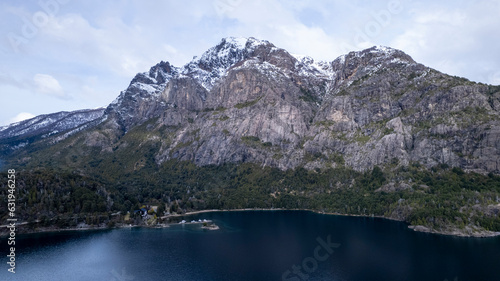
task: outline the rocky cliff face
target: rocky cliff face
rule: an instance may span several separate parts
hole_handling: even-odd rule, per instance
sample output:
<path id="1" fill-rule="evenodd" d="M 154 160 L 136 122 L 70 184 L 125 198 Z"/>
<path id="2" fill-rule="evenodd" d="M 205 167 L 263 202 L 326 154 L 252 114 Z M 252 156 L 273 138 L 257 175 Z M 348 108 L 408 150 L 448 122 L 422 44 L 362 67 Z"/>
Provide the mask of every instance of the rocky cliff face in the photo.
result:
<path id="1" fill-rule="evenodd" d="M 366 170 L 376 165 L 395 166 L 418 162 L 429 167 L 442 163 L 480 172 L 500 172 L 500 88 L 472 82 L 465 79 L 446 75 L 417 63 L 402 51 L 384 47 L 376 47 L 342 56 L 331 62 L 316 62 L 311 58 L 294 56 L 268 42 L 251 38 L 225 38 L 217 45 L 181 68 L 162 62 L 134 78 L 129 86 L 106 110 L 99 124 L 80 132 L 68 141 L 64 136 L 53 140 L 63 149 L 75 144 L 99 150 L 99 157 L 109 157 L 131 145 L 151 146 L 156 164 L 172 159 L 192 161 L 198 165 L 250 162 L 287 169 L 303 166 L 309 169 L 346 165 L 358 170 Z M 54 156 L 54 161 L 64 161 Z"/>

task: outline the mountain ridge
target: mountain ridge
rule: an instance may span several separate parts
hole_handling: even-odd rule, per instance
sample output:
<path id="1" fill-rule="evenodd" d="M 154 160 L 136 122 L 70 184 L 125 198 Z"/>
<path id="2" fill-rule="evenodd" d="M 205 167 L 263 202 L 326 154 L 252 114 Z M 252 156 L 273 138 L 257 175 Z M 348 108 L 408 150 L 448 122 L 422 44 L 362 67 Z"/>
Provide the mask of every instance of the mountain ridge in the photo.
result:
<path id="1" fill-rule="evenodd" d="M 24 147 L 34 142 L 42 140 L 61 133 L 65 133 L 83 126 L 103 116 L 105 108 L 98 108 L 96 109 L 87 109 L 72 111 L 63 111 L 55 113 L 41 115 L 25 120 L 11 124 L 0 129 L 0 148 L 4 153 L 8 153 L 20 148 Z"/>
<path id="2" fill-rule="evenodd" d="M 158 118 L 153 126 L 160 149 L 155 154 L 156 164 L 175 158 L 203 165 L 248 161 L 285 169 L 303 166 L 309 169 L 335 167 L 341 163 L 362 171 L 378 165 L 386 166 L 393 162 L 404 165 L 414 162 L 422 163 L 429 168 L 441 163 L 483 173 L 500 171 L 498 138 L 500 131 L 498 124 L 499 92 L 497 88 L 446 75 L 418 63 L 402 51 L 380 46 L 346 54 L 330 62 L 317 62 L 308 57 L 295 56 L 265 40 L 229 37 L 180 68 L 162 61 L 146 72 L 138 73 L 127 88 L 111 103 L 93 124 L 104 129 L 91 132 L 85 129 L 80 137 L 91 147 L 101 147 L 102 152 L 113 151 L 121 137 L 134 128 L 152 119 Z M 167 138 L 157 133 L 163 126 L 172 129 Z M 52 143 L 57 143 L 69 136 L 71 132 L 53 138 Z M 456 138 L 467 132 L 468 142 L 460 144 Z M 484 135 L 481 141 L 474 134 Z M 339 163 L 328 160 L 336 158 Z"/>

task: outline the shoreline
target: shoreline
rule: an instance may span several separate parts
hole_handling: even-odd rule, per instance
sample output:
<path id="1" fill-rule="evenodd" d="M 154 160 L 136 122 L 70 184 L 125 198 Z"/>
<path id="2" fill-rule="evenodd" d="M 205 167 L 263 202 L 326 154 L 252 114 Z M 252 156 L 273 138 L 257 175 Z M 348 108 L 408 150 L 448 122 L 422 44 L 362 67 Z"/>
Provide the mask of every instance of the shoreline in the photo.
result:
<path id="1" fill-rule="evenodd" d="M 351 217 L 378 218 L 392 221 L 405 222 L 402 220 L 381 216 L 346 214 L 320 211 L 311 209 L 294 209 L 272 208 L 242 208 L 238 209 L 212 209 L 187 212 L 183 214 L 172 214 L 160 217 L 160 219 L 164 219 L 187 216 L 205 213 L 218 212 L 257 211 L 309 211 L 317 214 L 328 215 Z M 407 225 L 408 229 L 418 232 L 464 238 L 491 238 L 500 236 L 500 232 L 496 232 L 483 230 L 478 231 L 473 229 L 467 228 L 467 233 L 458 229 L 455 229 L 440 231 L 419 225 Z M 76 231 L 99 230 L 143 227 L 148 228 L 163 228 L 170 227 L 170 225 L 175 225 L 178 223 L 165 223 L 158 226 L 136 225 L 119 225 L 114 227 L 100 226 L 95 227 L 65 228 L 47 227 L 43 229 L 38 229 L 33 231 L 21 232 L 18 234 L 28 234 L 43 233 L 67 231 Z M 27 222 L 23 222 L 15 225 L 23 226 L 28 224 Z M 0 235 L 1 238 L 8 236 L 8 233 L 4 235 Z M 6 229 L 8 225 L 1 225 L 0 228 L 5 227 Z"/>
<path id="2" fill-rule="evenodd" d="M 186 216 L 203 213 L 214 212 L 246 211 L 307 211 L 319 214 L 350 217 L 377 218 L 400 222 L 405 222 L 403 220 L 381 216 L 362 215 L 348 214 L 337 213 L 331 212 L 326 212 L 310 209 L 294 209 L 272 208 L 246 208 L 242 209 L 216 209 L 196 211 L 188 212 L 184 214 L 177 214 L 168 216 L 160 217 L 162 218 L 175 217 Z M 489 238 L 496 237 L 500 236 L 500 232 L 496 232 L 484 230 L 478 232 L 474 232 L 470 234 L 462 232 L 457 229 L 454 229 L 446 231 L 438 231 L 424 226 L 418 225 L 416 226 L 407 224 L 407 228 L 417 232 L 434 234 L 447 236 L 467 238 Z"/>

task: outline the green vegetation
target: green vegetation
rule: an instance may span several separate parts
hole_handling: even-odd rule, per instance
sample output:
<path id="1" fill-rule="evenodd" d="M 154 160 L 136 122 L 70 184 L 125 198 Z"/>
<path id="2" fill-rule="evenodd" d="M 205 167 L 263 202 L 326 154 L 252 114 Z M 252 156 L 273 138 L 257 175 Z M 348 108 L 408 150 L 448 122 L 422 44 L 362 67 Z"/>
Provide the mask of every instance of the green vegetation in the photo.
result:
<path id="1" fill-rule="evenodd" d="M 415 127 L 416 131 L 426 131 L 440 124 L 450 125 L 448 126 L 458 125 L 463 128 L 468 128 L 472 126 L 476 127 L 480 124 L 484 124 L 497 119 L 497 116 L 489 113 L 487 109 L 479 107 L 470 107 L 470 106 L 463 109 L 455 111 L 450 112 L 445 116 L 435 116 L 418 122 Z"/>
<path id="2" fill-rule="evenodd" d="M 234 107 L 240 109 L 247 107 L 253 106 L 254 105 L 263 98 L 262 97 L 262 96 L 254 100 L 248 101 L 241 103 L 236 104 Z"/>
<path id="3" fill-rule="evenodd" d="M 172 152 L 175 151 L 177 151 L 183 148 L 190 146 L 193 142 L 191 141 L 187 142 L 184 142 L 186 143 L 181 142 L 176 145 L 172 150 Z"/>
<path id="4" fill-rule="evenodd" d="M 473 126 L 481 123 L 485 123 L 489 121 L 493 120 L 497 117 L 489 114 L 487 109 L 482 107 L 467 107 L 462 110 L 453 112 L 449 114 L 465 126 Z"/>
<path id="5" fill-rule="evenodd" d="M 221 120 L 219 121 L 225 121 L 231 118 L 225 115 L 223 115 L 217 119 Z"/>
<path id="6" fill-rule="evenodd" d="M 349 93 L 344 89 L 341 90 L 341 91 L 337 93 L 337 96 L 347 96 L 351 94 Z"/>
<path id="7" fill-rule="evenodd" d="M 334 154 L 330 156 L 330 160 L 335 163 L 339 165 L 345 165 L 345 160 L 343 156 L 341 155 L 343 154 L 335 153 Z"/>
<path id="8" fill-rule="evenodd" d="M 329 127 L 335 124 L 336 123 L 332 120 L 324 120 L 320 121 L 314 123 L 315 126 L 320 126 Z"/>
<path id="9" fill-rule="evenodd" d="M 367 136 L 361 133 L 359 133 L 355 135 L 354 140 L 357 142 L 362 144 L 363 145 L 367 143 L 370 139 L 370 136 Z"/>
<path id="10" fill-rule="evenodd" d="M 272 143 L 270 142 L 264 142 L 260 140 L 261 139 L 255 136 L 244 136 L 240 138 L 243 142 L 244 143 L 248 146 L 256 148 L 256 147 L 265 148 L 270 148 L 272 147 Z"/>
<path id="11" fill-rule="evenodd" d="M 491 85 L 488 85 L 488 95 L 492 95 L 500 92 L 500 85 L 495 86 Z"/>
<path id="12" fill-rule="evenodd" d="M 335 131 L 331 131 L 331 137 L 335 139 L 342 140 L 340 141 L 348 142 L 349 140 L 346 135 L 346 133 L 343 133 Z"/>
<path id="13" fill-rule="evenodd" d="M 276 160 L 279 160 L 283 158 L 284 157 L 282 153 L 278 153 L 274 154 L 272 158 Z"/>
<path id="14" fill-rule="evenodd" d="M 351 85 L 353 86 L 357 86 L 359 85 L 370 77 L 370 75 L 368 74 L 365 75 L 353 81 Z"/>
<path id="15" fill-rule="evenodd" d="M 243 142 L 248 143 L 260 142 L 260 138 L 259 138 L 255 136 L 242 136 L 241 139 Z"/>
<path id="16" fill-rule="evenodd" d="M 302 94 L 302 95 L 298 98 L 306 102 L 319 103 L 320 101 L 320 100 L 314 93 L 307 89 L 301 87 L 300 90 Z"/>
<path id="17" fill-rule="evenodd" d="M 72 227 L 82 222 L 93 225 L 141 221 L 132 211 L 125 220 L 126 212 L 137 210 L 141 205 L 161 206 L 164 210 L 177 213 L 206 209 L 263 208 L 273 207 L 310 209 L 345 214 L 383 216 L 402 220 L 414 225 L 422 225 L 439 230 L 449 227 L 458 229 L 473 226 L 479 226 L 491 231 L 500 231 L 500 207 L 496 207 L 500 202 L 500 177 L 495 175 L 480 175 L 441 165 L 429 170 L 417 164 L 399 167 L 396 159 L 384 170 L 377 167 L 362 174 L 347 167 L 341 154 L 305 153 L 308 160 L 336 163 L 335 168 L 308 170 L 301 167 L 285 171 L 249 163 L 199 167 L 191 163 L 171 160 L 159 165 L 155 157 L 160 149 L 160 143 L 151 139 L 160 138 L 171 145 L 179 126 L 161 126 L 159 130 L 148 129 L 157 123 L 153 120 L 132 129 L 112 147 L 112 153 L 102 150 L 99 146 L 93 147 L 82 145 L 85 140 L 73 136 L 61 142 L 57 147 L 31 152 L 34 160 L 27 166 L 18 165 L 14 162 L 8 164 L 17 170 L 18 187 L 16 196 L 17 204 L 22 207 L 16 212 L 22 220 L 32 222 L 31 227 L 51 226 Z M 269 142 L 264 142 L 255 136 L 243 136 L 242 141 L 249 146 L 268 149 L 274 152 L 273 159 L 278 160 L 284 157 L 280 150 Z M 370 139 L 359 131 L 354 135 L 358 142 L 365 143 Z M 104 126 L 98 130 L 104 138 L 113 138 Z M 173 155 L 191 142 L 179 143 L 172 151 Z M 1 186 L 0 199 L 6 202 L 7 195 L 5 186 Z M 1 219 L 6 219 L 6 204 L 1 204 L 0 209 Z M 0 184 L 5 185 L 7 181 L 5 173 L 0 173 Z M 390 191 L 388 184 L 407 187 Z M 194 129 L 188 133 L 194 140 L 199 131 Z M 331 136 L 340 139 L 346 136 Z M 307 137 L 299 146 L 303 147 Z M 221 131 L 227 135 L 231 132 Z"/>
<path id="18" fill-rule="evenodd" d="M 69 173 L 56 173 L 53 171 L 40 170 L 36 171 L 18 173 L 16 178 L 17 182 L 16 195 L 16 205 L 19 206 L 16 210 L 16 216 L 20 219 L 32 223 L 38 220 L 38 226 L 48 226 L 55 225 L 59 227 L 74 227 L 80 222 L 85 222 L 91 225 L 100 223 L 110 219 L 108 212 L 109 206 L 105 196 L 109 195 L 115 199 L 116 190 L 105 187 L 99 182 L 93 179 Z M 2 181 L 1 187 L 0 198 L 3 202 L 7 202 L 7 174 L 1 172 L 0 177 Z M 3 204 L 0 208 L 3 218 L 7 219 L 7 204 Z"/>
<path id="19" fill-rule="evenodd" d="M 404 220 L 409 223 L 427 226 L 438 230 L 448 227 L 462 228 L 466 226 L 480 226 L 488 230 L 500 231 L 500 218 L 498 212 L 488 206 L 496 206 L 500 197 L 500 177 L 491 174 L 487 176 L 473 173 L 465 173 L 459 168 L 449 169 L 446 164 L 428 170 L 417 164 L 400 168 L 396 171 L 385 171 L 378 167 L 363 173 L 344 167 L 310 171 L 300 167 L 286 171 L 252 164 L 226 164 L 199 167 L 189 162 L 168 161 L 160 166 L 152 165 L 153 159 L 146 158 L 143 168 L 134 173 L 127 173 L 108 166 L 105 160 L 90 168 L 87 176 L 65 171 L 45 169 L 18 172 L 17 204 L 24 207 L 19 208 L 19 217 L 30 222 L 39 221 L 34 227 L 44 225 L 73 226 L 80 222 L 92 224 L 115 222 L 123 222 L 124 217 L 111 215 L 119 211 L 124 214 L 146 204 L 166 207 L 169 212 L 183 213 L 191 210 L 249 208 L 268 208 L 272 207 L 309 209 L 346 214 L 383 216 Z M 410 187 L 399 191 L 385 192 L 379 189 L 390 182 L 398 184 L 405 183 Z M 7 200 L 6 187 L 2 186 L 0 197 L 3 202 Z M 0 181 L 5 185 L 7 174 L 2 172 Z M 1 214 L 6 214 L 5 204 L 0 208 Z M 323 158 L 320 154 L 310 157 Z M 336 162 L 343 162 L 339 155 Z M 283 157 L 277 153 L 276 158 Z"/>
<path id="20" fill-rule="evenodd" d="M 413 80 L 415 78 L 419 76 L 417 72 L 412 72 L 408 77 L 409 80 Z"/>
<path id="21" fill-rule="evenodd" d="M 394 129 L 393 128 L 389 128 L 385 127 L 383 131 L 383 135 L 387 135 L 395 133 Z"/>
<path id="22" fill-rule="evenodd" d="M 304 161 L 309 162 L 317 160 L 327 160 L 327 157 L 320 152 L 319 151 L 313 152 L 306 151 L 304 157 Z"/>

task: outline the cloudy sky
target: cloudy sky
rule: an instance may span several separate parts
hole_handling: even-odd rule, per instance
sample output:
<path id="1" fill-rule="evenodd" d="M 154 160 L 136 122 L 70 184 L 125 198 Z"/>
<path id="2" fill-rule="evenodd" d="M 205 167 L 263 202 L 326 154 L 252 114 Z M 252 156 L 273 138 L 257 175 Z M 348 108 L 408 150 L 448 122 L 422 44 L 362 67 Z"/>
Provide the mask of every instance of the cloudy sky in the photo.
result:
<path id="1" fill-rule="evenodd" d="M 432 1 L 388 0 L 258 0 L 254 1 L 234 0 L 163 1 L 133 0 L 104 1 L 100 0 L 2 0 L 0 7 L 0 126 L 38 115 L 55 112 L 107 106 L 126 87 L 137 72 L 143 72 L 162 60 L 181 66 L 217 43 L 224 37 L 232 36 L 264 39 L 295 54 L 309 55 L 315 59 L 330 61 L 352 50 L 359 50 L 375 45 L 383 45 L 403 50 L 419 62 L 449 74 L 465 77 L 474 81 L 498 85 L 500 81 L 500 0 L 476 1 L 466 0 Z"/>

